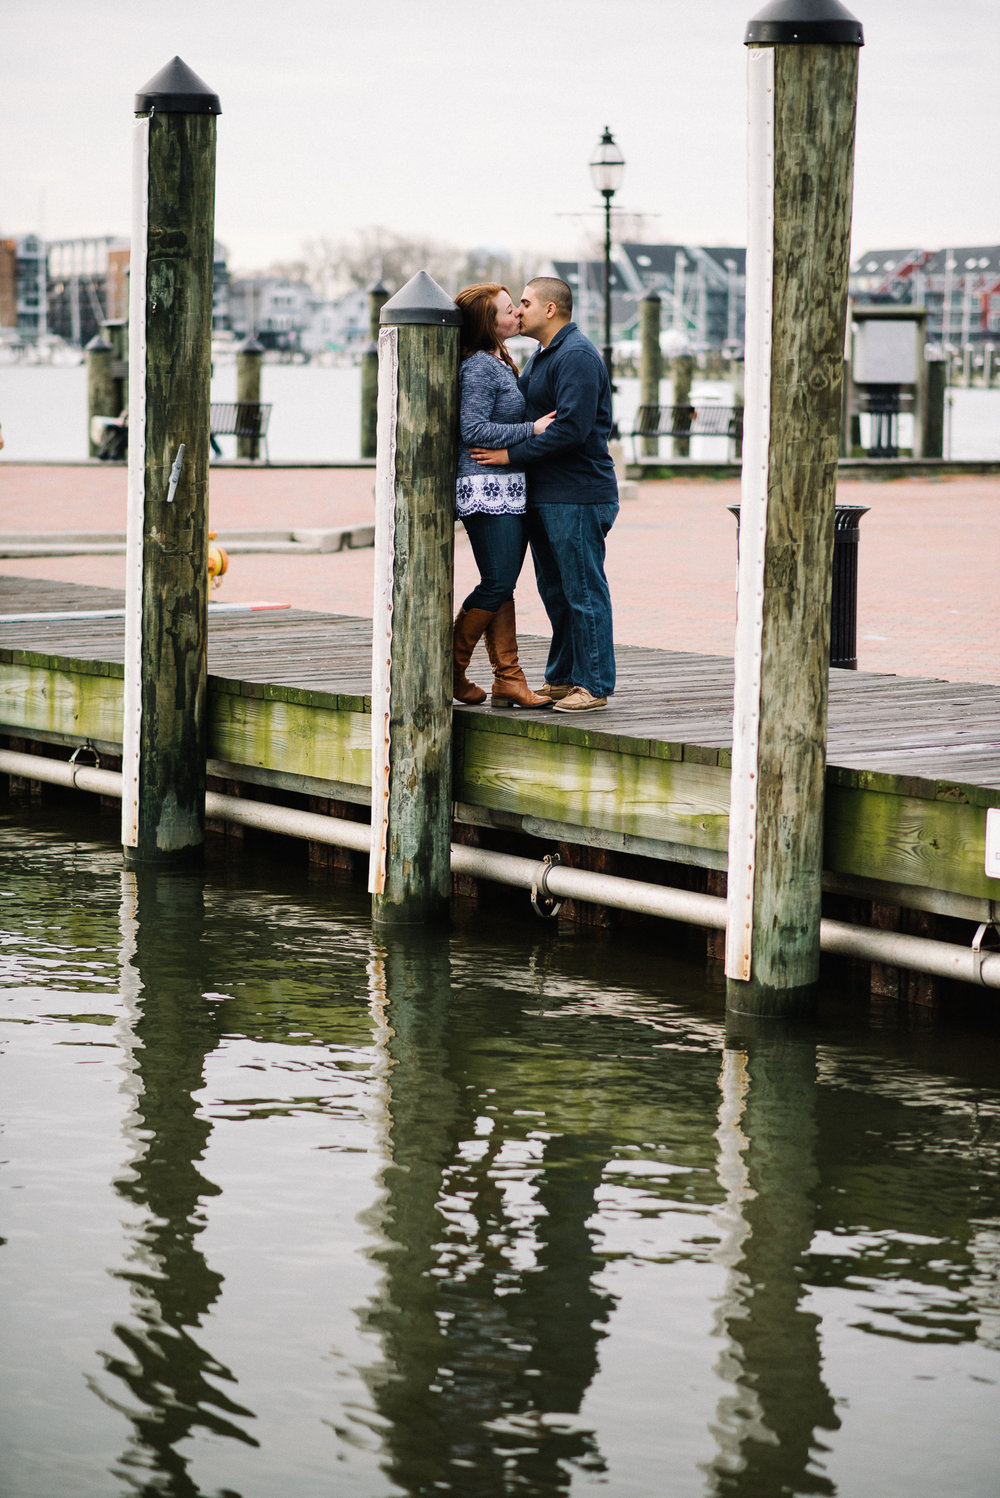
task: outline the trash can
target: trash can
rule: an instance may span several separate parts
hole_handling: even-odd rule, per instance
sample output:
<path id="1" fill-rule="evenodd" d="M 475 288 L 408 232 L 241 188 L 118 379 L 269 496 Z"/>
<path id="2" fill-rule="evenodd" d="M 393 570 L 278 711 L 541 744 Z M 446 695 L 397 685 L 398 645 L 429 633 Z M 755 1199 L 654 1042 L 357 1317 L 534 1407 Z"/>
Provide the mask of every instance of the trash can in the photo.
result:
<path id="1" fill-rule="evenodd" d="M 859 527 L 861 519 L 870 507 L 850 505 L 836 505 L 835 512 L 834 547 L 832 569 L 830 666 L 844 669 L 857 669 L 857 594 Z M 740 505 L 727 507 L 737 520 L 737 546 L 739 542 Z"/>

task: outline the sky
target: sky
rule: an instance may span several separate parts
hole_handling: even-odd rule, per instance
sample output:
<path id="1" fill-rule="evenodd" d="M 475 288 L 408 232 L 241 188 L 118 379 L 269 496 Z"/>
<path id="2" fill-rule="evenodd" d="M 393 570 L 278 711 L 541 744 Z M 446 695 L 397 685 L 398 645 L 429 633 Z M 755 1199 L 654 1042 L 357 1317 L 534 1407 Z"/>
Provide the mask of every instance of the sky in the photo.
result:
<path id="1" fill-rule="evenodd" d="M 600 200 L 591 185 L 587 163 L 603 128 L 609 125 L 626 158 L 625 180 L 615 202 L 647 241 L 735 245 L 746 243 L 746 22 L 763 8 L 763 0 L 513 0 L 498 8 L 467 0 L 294 0 L 260 7 L 243 0 L 170 0 L 163 7 L 129 0 L 0 0 L 0 237 L 32 231 L 51 239 L 130 233 L 134 94 L 177 55 L 221 98 L 217 153 L 216 232 L 236 273 L 296 259 L 309 241 L 346 239 L 375 225 L 468 247 L 503 247 L 519 255 L 577 257 L 601 224 Z M 866 32 L 860 62 L 853 249 L 984 245 L 1000 241 L 995 144 L 1000 137 L 1000 3 L 996 0 L 846 0 Z"/>

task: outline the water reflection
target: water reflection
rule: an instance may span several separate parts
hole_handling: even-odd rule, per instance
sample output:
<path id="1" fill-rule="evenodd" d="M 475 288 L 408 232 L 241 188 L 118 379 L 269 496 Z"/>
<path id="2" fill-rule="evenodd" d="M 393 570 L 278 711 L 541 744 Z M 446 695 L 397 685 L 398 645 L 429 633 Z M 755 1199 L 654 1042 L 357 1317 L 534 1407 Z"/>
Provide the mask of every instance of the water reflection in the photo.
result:
<path id="1" fill-rule="evenodd" d="M 246 864 L 202 879 L 121 871 L 118 851 L 0 827 L 5 944 L 0 954 L 5 1047 L 2 1192 L 7 1370 L 0 1364 L 0 1436 L 17 1498 L 108 1498 L 119 1493 L 367 1498 L 430 1493 L 547 1498 L 601 1491 L 625 1498 L 754 1498 L 763 1493 L 979 1498 L 995 1486 L 995 1414 L 1000 1375 L 1000 1071 L 996 1033 L 780 1030 L 725 1032 L 722 997 L 669 957 L 488 918 L 429 941 L 406 933 L 374 946 L 366 902 Z"/>
<path id="2" fill-rule="evenodd" d="M 407 1493 L 569 1492 L 574 1468 L 603 1471 L 596 1435 L 576 1420 L 597 1365 L 597 1349 L 612 1302 L 593 1282 L 602 1265 L 589 1230 L 606 1155 L 592 1137 L 534 1131 L 499 1109 L 453 1006 L 450 954 L 444 945 L 409 933 L 381 945 L 372 964 L 372 1003 L 385 1044 L 382 1193 L 366 1220 L 383 1241 L 374 1254 L 385 1270 L 379 1296 L 361 1315 L 382 1337 L 383 1361 L 364 1374 L 384 1424 L 388 1472 Z"/>
<path id="3" fill-rule="evenodd" d="M 763 1493 L 832 1494 L 836 1488 L 813 1464 L 813 1457 L 827 1449 L 819 1433 L 837 1430 L 840 1423 L 822 1375 L 818 1316 L 804 1309 L 806 1263 L 815 1232 L 820 1179 L 816 1156 L 816 1048 L 813 1039 L 772 1024 L 747 1037 L 729 1035 L 720 1080 L 718 1176 L 726 1195 L 726 1228 L 718 1256 L 728 1269 L 725 1292 L 719 1305 L 716 1332 L 726 1343 L 717 1370 L 726 1387 L 713 1429 L 719 1450 L 709 1469 L 712 1493 L 756 1498 Z"/>
<path id="4" fill-rule="evenodd" d="M 101 1354 L 106 1373 L 122 1383 L 131 1399 L 124 1403 L 107 1379 L 96 1382 L 96 1392 L 130 1419 L 133 1433 L 115 1474 L 141 1494 L 198 1494 L 179 1446 L 199 1427 L 215 1436 L 257 1445 L 244 1426 L 254 1415 L 220 1386 L 237 1383 L 232 1371 L 216 1361 L 195 1336 L 221 1292 L 222 1279 L 208 1264 L 197 1243 L 207 1221 L 207 1204 L 220 1190 L 199 1171 L 212 1127 L 195 1100 L 204 1082 L 206 1057 L 216 1049 L 221 1035 L 218 1008 L 203 997 L 205 939 L 203 885 L 198 877 L 141 870 L 122 874 L 121 990 L 125 1008 L 133 1106 L 125 1128 L 133 1150 L 130 1170 L 114 1183 L 121 1196 L 140 1209 L 140 1225 L 133 1230 L 128 1269 L 119 1272 L 132 1289 L 132 1320 L 113 1327 L 122 1349 Z"/>

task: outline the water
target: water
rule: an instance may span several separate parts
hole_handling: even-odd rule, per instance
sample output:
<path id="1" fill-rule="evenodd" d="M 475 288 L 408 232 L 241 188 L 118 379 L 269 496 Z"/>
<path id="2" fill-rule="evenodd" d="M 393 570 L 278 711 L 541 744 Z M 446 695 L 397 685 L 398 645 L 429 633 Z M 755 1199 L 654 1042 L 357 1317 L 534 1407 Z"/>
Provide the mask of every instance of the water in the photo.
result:
<path id="1" fill-rule="evenodd" d="M 360 373 L 358 368 L 309 365 L 265 364 L 262 373 L 262 399 L 273 404 L 268 443 L 271 460 L 291 462 L 355 461 L 358 457 L 360 436 Z M 0 365 L 0 419 L 7 444 L 0 459 L 38 462 L 83 460 L 87 455 L 87 382 L 85 366 Z M 957 389 L 950 391 L 946 415 L 947 451 L 954 459 L 989 460 L 1000 458 L 1000 390 Z M 637 379 L 617 379 L 616 415 L 622 431 L 631 429 L 639 395 Z M 219 401 L 235 400 L 235 363 L 218 364 L 212 382 L 212 399 Z M 707 461 L 724 460 L 730 451 L 727 439 L 696 438 L 691 441 L 691 457 Z M 693 398 L 728 404 L 732 389 L 722 382 L 700 381 L 693 386 Z M 902 417 L 899 439 L 912 440 L 910 417 Z M 227 457 L 235 454 L 235 440 L 220 439 Z M 671 402 L 670 380 L 663 381 L 663 403 Z"/>
<path id="2" fill-rule="evenodd" d="M 568 935 L 534 919 L 525 896 L 495 892 L 444 936 L 373 937 L 366 894 L 260 852 L 189 876 L 134 876 L 122 870 L 114 825 L 88 803 L 53 811 L 23 803 L 0 813 L 2 1062 L 0 1491 L 8 1498 L 111 1498 L 138 1493 L 194 1498 L 615 1495 L 839 1495 L 843 1498 L 983 1498 L 995 1492 L 1000 1396 L 1000 1043 L 995 1029 L 866 1027 L 866 1009 L 834 993 L 817 1027 L 755 1036 L 726 1031 L 720 983 L 658 933 L 646 942 Z"/>

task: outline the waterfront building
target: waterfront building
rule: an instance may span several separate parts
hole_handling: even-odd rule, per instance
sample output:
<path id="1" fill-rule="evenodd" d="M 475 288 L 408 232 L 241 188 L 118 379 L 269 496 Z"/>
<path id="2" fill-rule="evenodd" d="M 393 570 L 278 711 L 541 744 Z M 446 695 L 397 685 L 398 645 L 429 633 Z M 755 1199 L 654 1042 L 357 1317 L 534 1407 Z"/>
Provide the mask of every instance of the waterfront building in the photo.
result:
<path id="1" fill-rule="evenodd" d="M 662 330 L 676 349 L 683 347 L 696 354 L 718 352 L 732 358 L 742 356 L 745 309 L 745 248 L 627 242 L 614 246 L 611 273 L 611 315 L 613 343 L 620 344 L 638 338 L 639 302 L 653 290 L 662 298 Z M 544 271 L 562 278 L 573 288 L 580 327 L 598 344 L 603 342 L 604 260 L 551 261 Z"/>
<path id="2" fill-rule="evenodd" d="M 851 264 L 850 291 L 854 303 L 924 307 L 927 314 L 927 341 L 955 349 L 994 344 L 1000 337 L 1000 245 L 933 249 L 913 247 L 869 251 L 857 257 Z"/>
<path id="3" fill-rule="evenodd" d="M 235 280 L 230 287 L 231 328 L 238 339 L 255 335 L 266 349 L 285 353 L 311 355 L 361 348 L 369 339 L 368 292 L 360 288 L 353 288 L 339 298 L 329 299 L 317 295 L 306 281 L 263 276 Z"/>
<path id="4" fill-rule="evenodd" d="M 7 342 L 36 340 L 48 334 L 46 287 L 45 252 L 43 243 L 37 235 L 28 234 L 0 240 L 0 333 Z"/>
<path id="5" fill-rule="evenodd" d="M 120 321 L 128 318 L 128 268 L 130 251 L 128 239 L 109 236 L 50 241 L 46 244 L 49 330 L 77 347 L 84 347 L 110 321 Z"/>
<path id="6" fill-rule="evenodd" d="M 128 314 L 129 239 L 110 235 L 44 241 L 38 235 L 30 234 L 0 241 L 0 336 L 33 344 L 51 337 L 81 349 L 109 322 L 126 321 Z M 215 241 L 213 277 L 213 332 L 222 332 L 229 327 L 227 251 L 219 241 Z"/>
<path id="7" fill-rule="evenodd" d="M 625 242 L 618 246 L 617 258 L 627 290 L 637 301 L 655 289 L 663 301 L 662 328 L 673 330 L 695 354 L 718 350 L 728 357 L 741 357 L 744 337 L 746 281 L 746 247 L 718 247 L 687 244 L 649 244 Z"/>

